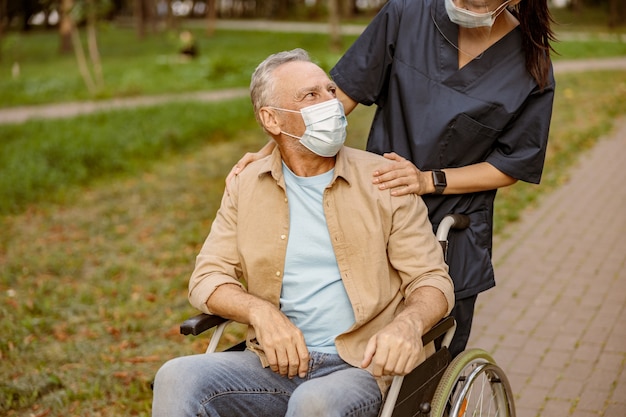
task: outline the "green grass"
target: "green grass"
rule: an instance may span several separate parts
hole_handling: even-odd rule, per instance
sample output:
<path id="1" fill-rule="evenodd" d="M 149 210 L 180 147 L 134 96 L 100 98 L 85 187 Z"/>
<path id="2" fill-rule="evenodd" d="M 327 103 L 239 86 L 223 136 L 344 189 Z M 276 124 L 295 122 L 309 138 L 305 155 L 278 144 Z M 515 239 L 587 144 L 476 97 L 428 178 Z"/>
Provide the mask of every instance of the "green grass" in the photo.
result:
<path id="1" fill-rule="evenodd" d="M 562 38 L 570 40 L 562 40 L 554 44 L 554 48 L 557 53 L 552 57 L 556 61 L 567 59 L 580 59 L 599 58 L 605 58 L 622 56 L 626 56 L 626 35 L 622 35 L 624 40 L 614 37 L 616 35 L 585 35 L 588 39 L 582 39 L 578 40 L 563 34 Z"/>
<path id="2" fill-rule="evenodd" d="M 103 113 L 66 120 L 31 121 L 22 125 L 0 126 L 0 204 L 9 207 L 0 218 L 0 412 L 8 417 L 55 416 L 149 416 L 151 396 L 150 383 L 159 366 L 171 357 L 204 351 L 206 338 L 184 338 L 177 333 L 180 321 L 195 313 L 186 300 L 187 281 L 200 246 L 208 232 L 224 187 L 224 176 L 243 152 L 257 150 L 266 140 L 252 117 L 247 99 L 217 104 L 183 103 Z M 501 191 L 495 208 L 498 234 L 542 195 L 567 180 L 567 172 L 580 154 L 609 132 L 616 116 L 626 114 L 626 75 L 625 71 L 557 75 L 558 85 L 547 160 L 542 186 L 519 184 Z M 37 33 L 12 54 L 40 48 L 41 69 L 24 57 L 29 78 L 43 72 L 63 86 L 56 89 L 62 100 L 79 99 L 81 87 L 65 93 L 73 66 L 49 51 L 57 42 Z M 120 43 L 118 70 L 106 76 L 123 78 L 124 56 L 131 70 L 154 63 L 167 38 L 140 43 Z M 135 87 L 125 89 L 124 95 L 200 88 L 201 82 L 186 84 L 155 75 L 156 69 L 147 67 L 142 76 L 133 76 Z M 373 108 L 358 107 L 349 117 L 349 145 L 363 148 Z M 260 50 L 263 34 L 233 34 L 230 53 L 213 50 L 218 62 L 248 62 L 234 40 L 248 38 Z M 56 93 L 41 97 L 19 90 L 13 93 L 13 103 L 54 98 Z M 264 48 L 283 49 L 286 40 L 280 37 Z M 205 70 L 192 64 L 189 71 L 201 78 Z M 333 55 L 318 52 L 324 63 L 333 63 Z M 7 80 L 0 76 L 0 88 L 4 95 Z M 232 86 L 250 77 L 239 74 Z M 117 94 L 121 80 L 107 94 Z M 2 61 L 1 71 L 9 71 L 10 65 Z M 258 51 L 258 61 L 269 51 Z"/>
<path id="3" fill-rule="evenodd" d="M 44 199 L 53 200 L 62 195 L 64 190 L 79 185 L 86 185 L 98 179 L 118 174 L 138 174 L 155 160 L 164 158 L 222 140 L 233 140 L 241 130 L 251 130 L 257 127 L 247 98 L 220 103 L 172 103 L 164 106 L 104 112 L 70 119 L 31 121 L 22 125 L 0 125 L 1 148 L 0 159 L 0 213 L 18 212 L 31 203 Z"/>
<path id="4" fill-rule="evenodd" d="M 197 60 L 184 61 L 177 54 L 177 39 L 174 32 L 156 33 L 140 41 L 133 30 L 104 26 L 99 32 L 99 42 L 105 81 L 105 87 L 94 97 L 90 97 L 79 74 L 73 55 L 58 56 L 58 36 L 55 32 L 37 31 L 30 33 L 10 33 L 4 41 L 0 66 L 0 74 L 10 75 L 15 62 L 19 64 L 20 76 L 16 78 L 5 76 L 0 77 L 0 107 L 66 101 L 155 94 L 171 92 L 183 92 L 247 86 L 254 68 L 268 55 L 277 51 L 301 47 L 307 49 L 323 68 L 328 69 L 338 59 L 338 55 L 328 52 L 329 40 L 325 34 L 264 33 L 258 32 L 218 31 L 213 37 L 207 37 L 202 30 L 195 29 L 200 54 Z"/>

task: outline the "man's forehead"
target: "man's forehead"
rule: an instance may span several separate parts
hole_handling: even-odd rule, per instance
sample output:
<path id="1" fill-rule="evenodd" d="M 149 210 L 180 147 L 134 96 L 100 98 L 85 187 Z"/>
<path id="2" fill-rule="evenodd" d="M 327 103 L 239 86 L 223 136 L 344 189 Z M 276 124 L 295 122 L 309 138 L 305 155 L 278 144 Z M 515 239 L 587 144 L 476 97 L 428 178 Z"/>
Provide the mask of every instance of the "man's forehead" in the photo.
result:
<path id="1" fill-rule="evenodd" d="M 305 77 L 309 76 L 310 74 L 321 73 L 326 74 L 320 67 L 315 64 L 311 62 L 305 61 L 292 61 L 285 63 L 276 68 L 276 72 L 281 74 L 282 77 L 287 75 Z"/>
<path id="2" fill-rule="evenodd" d="M 276 69 L 275 74 L 280 80 L 278 86 L 294 91 L 304 89 L 319 88 L 332 82 L 326 73 L 320 67 L 313 63 L 304 61 L 294 61 L 283 64 Z"/>

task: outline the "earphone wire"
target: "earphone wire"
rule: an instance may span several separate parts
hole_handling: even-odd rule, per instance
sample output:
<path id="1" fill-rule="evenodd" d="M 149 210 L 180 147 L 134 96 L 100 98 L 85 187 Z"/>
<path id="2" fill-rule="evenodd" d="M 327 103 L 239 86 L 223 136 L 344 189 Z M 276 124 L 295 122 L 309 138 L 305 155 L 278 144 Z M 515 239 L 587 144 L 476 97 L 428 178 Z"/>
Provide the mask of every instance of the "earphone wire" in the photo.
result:
<path id="1" fill-rule="evenodd" d="M 439 26 L 434 16 L 431 16 L 431 20 L 432 19 L 435 26 L 439 32 L 447 42 L 460 52 L 465 55 L 469 57 L 473 60 L 477 60 L 481 59 L 484 54 L 485 51 L 484 51 L 477 55 L 470 54 L 464 51 L 458 46 L 453 43 L 444 33 Z"/>

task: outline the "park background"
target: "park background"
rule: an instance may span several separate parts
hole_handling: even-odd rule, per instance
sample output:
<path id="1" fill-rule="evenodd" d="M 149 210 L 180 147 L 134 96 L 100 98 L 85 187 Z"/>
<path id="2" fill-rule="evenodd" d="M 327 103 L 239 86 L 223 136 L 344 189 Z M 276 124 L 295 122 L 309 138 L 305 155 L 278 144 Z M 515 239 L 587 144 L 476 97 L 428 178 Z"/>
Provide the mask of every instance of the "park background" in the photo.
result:
<path id="1" fill-rule="evenodd" d="M 319 65 L 329 70 L 380 6 L 346 12 L 346 2 L 338 2 L 337 14 L 321 3 L 293 1 L 265 2 L 260 15 L 232 1 L 229 8 L 198 16 L 193 3 L 175 2 L 179 11 L 159 15 L 147 0 L 132 2 L 71 1 L 69 33 L 62 32 L 53 10 L 65 2 L 44 2 L 46 9 L 34 9 L 27 20 L 23 9 L 9 19 L 8 6 L 16 2 L 0 1 L 0 110 L 30 109 L 55 104 L 123 102 L 138 97 L 171 97 L 171 102 L 54 118 L 34 118 L 18 123 L 0 124 L 0 412 L 9 416 L 148 416 L 150 411 L 150 383 L 158 367 L 171 357 L 204 351 L 207 338 L 185 339 L 177 333 L 180 322 L 195 313 L 186 300 L 187 280 L 200 247 L 208 231 L 223 192 L 225 175 L 242 153 L 258 149 L 266 140 L 256 124 L 245 90 L 254 67 L 271 52 L 298 47 L 307 49 Z M 541 186 L 518 184 L 500 193 L 496 213 L 498 234 L 538 198 L 566 181 L 567 168 L 601 136 L 611 131 L 615 118 L 626 113 L 626 70 L 557 72 L 557 92 L 545 175 Z M 558 23 L 555 63 L 626 56 L 626 36 L 614 1 L 597 0 L 552 9 Z M 363 148 L 373 109 L 360 106 L 349 118 L 349 145 Z M 189 99 L 186 93 L 226 90 L 242 93 L 218 102 Z M 181 54 L 185 31 L 192 34 L 197 55 Z"/>

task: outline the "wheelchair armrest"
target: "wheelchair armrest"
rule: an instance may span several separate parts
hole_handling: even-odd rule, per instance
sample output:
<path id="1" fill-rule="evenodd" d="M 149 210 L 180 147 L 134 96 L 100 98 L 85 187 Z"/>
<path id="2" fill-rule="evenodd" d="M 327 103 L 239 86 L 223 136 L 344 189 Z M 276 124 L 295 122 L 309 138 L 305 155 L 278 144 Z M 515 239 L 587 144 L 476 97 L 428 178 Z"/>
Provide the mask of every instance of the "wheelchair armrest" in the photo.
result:
<path id="1" fill-rule="evenodd" d="M 180 333 L 184 335 L 192 335 L 196 336 L 211 328 L 228 321 L 228 320 L 222 317 L 208 314 L 202 313 L 186 320 L 181 324 L 180 329 Z"/>
<path id="2" fill-rule="evenodd" d="M 220 325 L 228 320 L 222 317 L 203 313 L 186 320 L 180 325 L 180 333 L 184 335 L 192 335 L 196 336 L 213 327 Z M 423 345 L 425 345 L 442 336 L 454 325 L 454 317 L 448 316 L 439 322 L 423 335 L 422 339 Z"/>
<path id="3" fill-rule="evenodd" d="M 438 338 L 444 335 L 448 330 L 454 326 L 455 321 L 452 316 L 448 316 L 440 321 L 427 332 L 423 335 L 422 340 L 424 346 Z"/>

